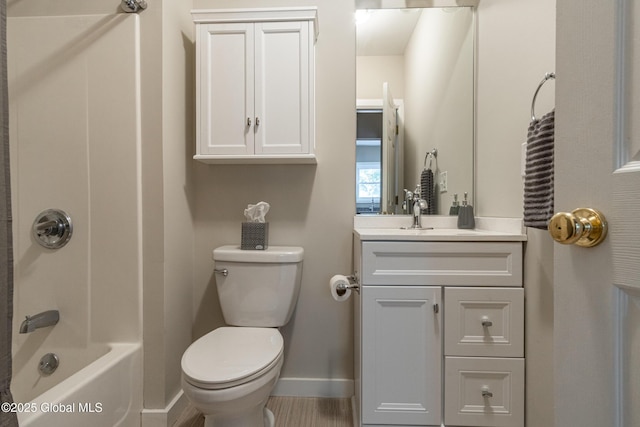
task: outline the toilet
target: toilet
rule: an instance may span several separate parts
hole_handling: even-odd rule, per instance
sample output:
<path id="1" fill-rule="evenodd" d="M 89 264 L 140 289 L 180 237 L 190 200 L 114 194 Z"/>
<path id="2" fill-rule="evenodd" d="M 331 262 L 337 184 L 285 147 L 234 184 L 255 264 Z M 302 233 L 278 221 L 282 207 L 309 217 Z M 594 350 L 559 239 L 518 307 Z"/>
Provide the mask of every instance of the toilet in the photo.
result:
<path id="1" fill-rule="evenodd" d="M 239 246 L 222 246 L 213 251 L 217 289 L 224 318 L 228 326 L 218 328 L 198 339 L 188 347 L 182 358 L 182 388 L 190 403 L 205 415 L 205 427 L 274 427 L 274 416 L 265 406 L 278 379 L 283 362 L 283 338 L 277 328 L 288 323 L 295 307 L 300 289 L 304 250 L 300 247 L 272 246 L 265 250 L 241 250 Z"/>

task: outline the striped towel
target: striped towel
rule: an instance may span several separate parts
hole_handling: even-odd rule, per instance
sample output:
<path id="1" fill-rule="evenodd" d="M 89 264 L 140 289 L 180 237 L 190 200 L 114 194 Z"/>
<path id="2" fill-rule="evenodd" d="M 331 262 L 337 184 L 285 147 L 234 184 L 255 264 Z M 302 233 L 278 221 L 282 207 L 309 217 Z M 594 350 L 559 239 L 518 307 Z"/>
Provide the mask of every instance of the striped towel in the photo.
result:
<path id="1" fill-rule="evenodd" d="M 524 226 L 547 230 L 549 219 L 553 216 L 554 206 L 554 137 L 555 111 L 551 111 L 538 120 L 531 122 L 528 129 L 525 170 L 524 191 Z"/>
<path id="2" fill-rule="evenodd" d="M 428 215 L 432 215 L 436 214 L 435 198 L 434 189 L 434 172 L 430 169 L 424 169 L 421 174 L 421 198 L 427 202 L 427 208 L 422 210 L 421 214 Z"/>

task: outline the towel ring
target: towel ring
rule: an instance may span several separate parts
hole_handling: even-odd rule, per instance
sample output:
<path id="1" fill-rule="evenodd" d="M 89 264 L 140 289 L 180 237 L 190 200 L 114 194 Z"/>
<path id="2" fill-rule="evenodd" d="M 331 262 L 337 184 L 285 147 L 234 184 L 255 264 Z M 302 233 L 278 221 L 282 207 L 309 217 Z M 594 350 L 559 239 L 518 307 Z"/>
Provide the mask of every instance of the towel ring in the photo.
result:
<path id="1" fill-rule="evenodd" d="M 531 106 L 531 118 L 534 122 L 538 120 L 535 116 L 535 105 L 537 96 L 539 92 L 542 87 L 547 81 L 551 79 L 555 79 L 555 73 L 553 72 L 549 72 L 547 73 L 546 73 L 543 79 L 539 84 L 534 94 Z"/>
<path id="2" fill-rule="evenodd" d="M 424 161 L 424 166 L 423 164 L 424 169 L 427 169 L 427 161 L 429 158 L 429 169 L 431 169 L 431 164 L 432 166 L 433 159 L 437 159 L 438 150 L 435 148 L 431 151 L 426 153 Z"/>

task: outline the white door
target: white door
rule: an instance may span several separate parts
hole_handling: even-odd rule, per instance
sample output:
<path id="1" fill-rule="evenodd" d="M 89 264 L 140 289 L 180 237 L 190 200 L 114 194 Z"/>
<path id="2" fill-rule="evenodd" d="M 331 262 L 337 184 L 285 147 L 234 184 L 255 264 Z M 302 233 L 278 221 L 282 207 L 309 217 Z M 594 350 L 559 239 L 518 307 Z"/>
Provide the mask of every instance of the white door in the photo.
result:
<path id="1" fill-rule="evenodd" d="M 638 38 L 640 31 L 640 9 L 634 3 L 623 0 L 604 2 L 597 0 L 564 0 L 557 3 L 556 151 L 555 155 L 556 211 L 569 211 L 581 207 L 590 207 L 602 211 L 609 221 L 609 237 L 594 249 L 555 244 L 554 269 L 554 362 L 556 427 L 640 427 L 640 226 L 640 123 L 637 116 L 640 103 L 640 60 Z"/>
<path id="2" fill-rule="evenodd" d="M 396 149 L 398 128 L 397 115 L 397 108 L 390 88 L 388 82 L 383 82 L 383 101 L 382 146 L 382 183 L 383 181 L 381 208 L 383 212 L 391 214 L 396 213 L 396 206 L 399 202 L 395 199 L 398 194 L 397 181 L 397 158 Z"/>

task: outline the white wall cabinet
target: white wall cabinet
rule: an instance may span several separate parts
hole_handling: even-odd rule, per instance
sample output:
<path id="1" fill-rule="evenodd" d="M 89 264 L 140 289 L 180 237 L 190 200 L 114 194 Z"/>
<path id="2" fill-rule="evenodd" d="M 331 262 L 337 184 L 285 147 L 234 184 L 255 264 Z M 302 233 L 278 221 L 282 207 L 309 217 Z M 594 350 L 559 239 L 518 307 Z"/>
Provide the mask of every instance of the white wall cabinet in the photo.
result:
<path id="1" fill-rule="evenodd" d="M 361 241 L 356 237 L 354 248 L 356 274 L 360 280 L 360 294 L 355 297 L 356 375 L 356 407 L 359 426 L 431 426 L 524 427 L 524 290 L 522 286 L 522 242 L 443 242 Z"/>
<path id="2" fill-rule="evenodd" d="M 314 45 L 317 33 L 316 8 L 298 9 L 201 10 L 192 12 L 196 26 L 196 152 L 194 159 L 209 163 L 315 163 L 315 104 L 314 97 L 315 63 Z"/>

